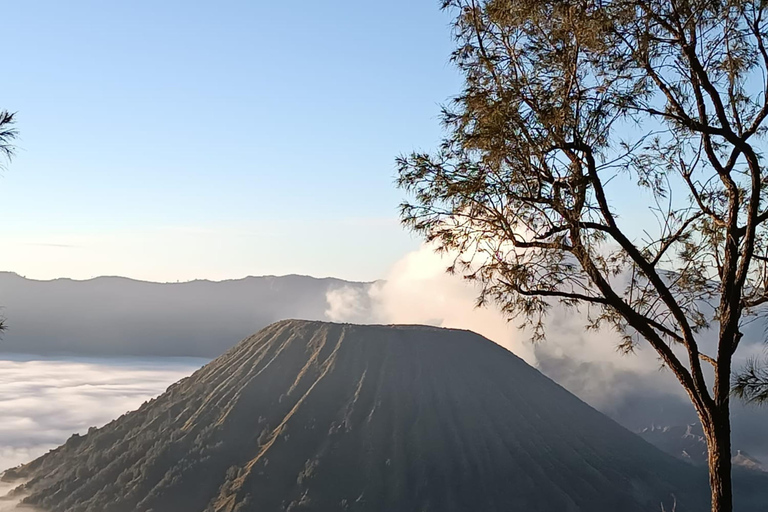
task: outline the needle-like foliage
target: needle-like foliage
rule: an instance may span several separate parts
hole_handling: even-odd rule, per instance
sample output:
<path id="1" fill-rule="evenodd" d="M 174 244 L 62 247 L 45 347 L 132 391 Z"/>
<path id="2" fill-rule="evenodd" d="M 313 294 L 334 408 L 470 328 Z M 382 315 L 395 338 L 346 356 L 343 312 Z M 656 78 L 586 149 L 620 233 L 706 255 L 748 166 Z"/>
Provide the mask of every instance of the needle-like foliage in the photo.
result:
<path id="1" fill-rule="evenodd" d="M 761 404 L 768 403 L 768 361 L 762 361 L 757 358 L 750 358 L 742 371 L 735 376 L 733 386 L 734 394 L 748 402 Z"/>
<path id="2" fill-rule="evenodd" d="M 13 142 L 17 136 L 17 130 L 13 127 L 15 120 L 15 114 L 5 111 L 0 111 L 0 156 L 4 157 L 9 160 L 14 154 L 15 147 Z"/>
<path id="3" fill-rule="evenodd" d="M 479 284 L 479 304 L 495 301 L 510 318 L 520 318 L 538 340 L 546 336 L 544 317 L 554 302 L 588 311 L 588 328 L 610 327 L 619 334 L 620 348 L 629 353 L 640 343 L 648 343 L 682 384 L 700 418 L 708 441 L 713 511 L 732 511 L 729 404 L 733 357 L 742 340 L 743 323 L 761 313 L 768 296 L 768 176 L 761 150 L 768 110 L 767 3 L 756 0 L 445 0 L 443 7 L 455 14 L 453 61 L 465 78 L 464 89 L 442 113 L 447 135 L 436 153 L 414 153 L 398 159 L 399 185 L 411 195 L 401 209 L 402 221 L 455 260 L 450 269 Z M 621 210 L 627 187 L 633 186 L 632 203 L 647 200 L 647 212 Z M 704 338 L 714 332 L 718 341 L 705 352 Z"/>
<path id="4" fill-rule="evenodd" d="M 10 160 L 14 154 L 15 146 L 14 148 L 13 142 L 17 135 L 17 130 L 13 127 L 15 114 L 4 111 L 0 111 L 0 156 L 8 160 Z M 4 331 L 6 327 L 5 320 L 0 316 L 0 334 Z M 2 168 L 2 163 L 0 160 L 0 168 Z"/>

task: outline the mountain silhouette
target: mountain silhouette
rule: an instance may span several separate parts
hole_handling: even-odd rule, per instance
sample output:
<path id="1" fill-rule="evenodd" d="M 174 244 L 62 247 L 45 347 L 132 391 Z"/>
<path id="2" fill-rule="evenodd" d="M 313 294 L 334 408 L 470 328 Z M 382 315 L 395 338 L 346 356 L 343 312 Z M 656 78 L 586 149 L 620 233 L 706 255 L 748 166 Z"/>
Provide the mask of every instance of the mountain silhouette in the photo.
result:
<path id="1" fill-rule="evenodd" d="M 8 328 L 0 343 L 0 351 L 45 355 L 126 356 L 188 356 L 213 358 L 223 353 L 239 340 L 278 320 L 297 317 L 324 320 L 328 305 L 326 294 L 334 289 L 347 288 L 365 291 L 370 284 L 350 282 L 332 278 L 319 279 L 300 275 L 249 277 L 235 280 L 215 281 L 200 280 L 180 283 L 154 283 L 119 277 L 103 277 L 82 281 L 63 279 L 44 281 L 27 279 L 12 273 L 0 272 L 0 316 L 7 318 Z"/>
<path id="2" fill-rule="evenodd" d="M 705 472 L 667 455 L 598 412 L 505 349 L 472 332 L 420 326 L 370 326 L 291 320 L 275 323 L 248 338 L 189 377 L 171 386 L 164 394 L 103 427 L 69 439 L 64 445 L 24 466 L 6 472 L 5 480 L 22 479 L 27 482 L 15 491 L 25 504 L 53 512 L 246 512 L 250 511 L 483 512 L 503 511 L 630 512 L 670 510 L 675 500 L 678 512 L 707 510 L 709 495 Z"/>

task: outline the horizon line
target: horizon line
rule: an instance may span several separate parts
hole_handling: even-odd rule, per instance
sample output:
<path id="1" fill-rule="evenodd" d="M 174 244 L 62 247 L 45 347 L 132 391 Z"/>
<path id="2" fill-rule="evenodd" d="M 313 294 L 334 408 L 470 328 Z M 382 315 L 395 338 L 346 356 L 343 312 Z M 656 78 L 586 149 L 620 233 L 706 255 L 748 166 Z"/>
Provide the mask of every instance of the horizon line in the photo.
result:
<path id="1" fill-rule="evenodd" d="M 359 281 L 346 279 L 330 276 L 318 277 L 306 274 L 293 273 L 281 275 L 268 274 L 262 275 L 247 275 L 242 277 L 217 280 L 204 278 L 197 278 L 188 280 L 164 281 L 152 281 L 148 280 L 116 275 L 102 275 L 84 279 L 78 279 L 63 276 L 49 279 L 39 279 L 24 276 L 14 271 L 4 270 L 0 270 L 0 275 L 9 274 L 30 281 L 43 282 L 66 281 L 71 281 L 81 283 L 102 279 L 120 279 L 140 283 L 164 285 L 170 285 L 187 284 L 199 282 L 217 283 L 221 283 L 237 281 L 243 281 L 249 279 L 263 279 L 272 278 L 277 279 L 294 277 L 307 278 L 315 280 L 332 280 L 356 284 L 371 284 L 382 281 L 384 279 L 378 279 L 371 281 Z"/>

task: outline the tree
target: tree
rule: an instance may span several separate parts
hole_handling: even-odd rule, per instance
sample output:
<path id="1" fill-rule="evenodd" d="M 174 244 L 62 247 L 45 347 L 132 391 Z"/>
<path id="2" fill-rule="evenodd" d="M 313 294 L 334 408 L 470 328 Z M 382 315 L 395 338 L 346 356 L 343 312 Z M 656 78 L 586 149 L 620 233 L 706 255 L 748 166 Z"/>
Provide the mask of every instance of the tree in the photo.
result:
<path id="1" fill-rule="evenodd" d="M 13 126 L 15 122 L 15 114 L 5 111 L 0 110 L 0 154 L 8 160 L 9 160 L 13 157 L 15 149 L 13 142 L 17 135 L 17 130 Z"/>
<path id="2" fill-rule="evenodd" d="M 13 157 L 15 148 L 12 143 L 17 136 L 17 132 L 13 126 L 15 119 L 15 114 L 4 111 L 0 111 L 0 155 L 9 161 Z M 5 320 L 0 317 L 0 333 L 6 328 Z M 0 163 L 0 169 L 2 169 L 2 163 Z"/>
<path id="3" fill-rule="evenodd" d="M 734 379 L 734 385 L 733 390 L 735 395 L 748 402 L 757 403 L 768 403 L 768 359 L 762 361 L 756 358 L 750 358 L 745 367 Z"/>
<path id="4" fill-rule="evenodd" d="M 686 391 L 701 421 L 707 440 L 713 512 L 732 511 L 730 418 L 729 404 L 734 354 L 741 343 L 743 323 L 760 314 L 768 299 L 768 177 L 759 146 L 768 113 L 768 50 L 766 46 L 766 4 L 758 0 L 444 0 L 443 8 L 455 13 L 454 35 L 457 46 L 451 58 L 465 78 L 464 89 L 442 113 L 446 136 L 436 153 L 414 153 L 398 159 L 398 183 L 412 198 L 401 206 L 402 221 L 442 251 L 455 255 L 450 270 L 478 284 L 478 305 L 494 300 L 509 318 L 521 318 L 536 340 L 545 337 L 544 317 L 555 302 L 586 312 L 589 328 L 613 328 L 620 336 L 620 349 L 629 353 L 641 342 L 649 344 Z M 618 207 L 630 184 L 636 197 L 646 199 L 658 222 L 649 222 Z"/>

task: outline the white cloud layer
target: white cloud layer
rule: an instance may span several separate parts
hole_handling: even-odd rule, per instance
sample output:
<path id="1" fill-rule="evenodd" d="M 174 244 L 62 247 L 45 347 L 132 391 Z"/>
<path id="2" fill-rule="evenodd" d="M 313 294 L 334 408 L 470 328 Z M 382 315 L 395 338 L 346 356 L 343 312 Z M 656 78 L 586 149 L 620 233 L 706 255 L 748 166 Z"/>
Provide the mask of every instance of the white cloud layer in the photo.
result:
<path id="1" fill-rule="evenodd" d="M 335 322 L 414 323 L 472 330 L 509 349 L 536 367 L 539 363 L 539 356 L 545 355 L 549 358 L 567 356 L 579 361 L 606 362 L 623 370 L 646 373 L 657 372 L 659 365 L 653 350 L 640 350 L 634 357 L 620 357 L 615 350 L 619 338 L 612 332 L 584 332 L 585 319 L 577 313 L 556 308 L 548 318 L 547 340 L 539 345 L 532 345 L 529 334 L 518 329 L 514 319 L 511 323 L 492 305 L 480 308 L 474 307 L 479 290 L 457 275 L 449 275 L 444 271 L 450 264 L 449 259 L 436 253 L 427 245 L 408 254 L 394 265 L 384 280 L 373 285 L 367 293 L 347 286 L 327 293 L 328 308 L 325 315 Z"/>
<path id="2" fill-rule="evenodd" d="M 190 374 L 207 361 L 201 359 L 185 358 L 169 358 L 154 360 L 126 358 L 117 360 L 95 359 L 42 360 L 4 354 L 0 359 L 0 472 L 30 460 L 61 444 L 74 433 L 84 433 L 92 426 L 100 426 L 139 406 L 145 401 L 162 393 L 172 383 Z"/>
<path id="3" fill-rule="evenodd" d="M 531 346 L 523 342 L 523 336 L 493 308 L 475 308 L 476 290 L 459 277 L 446 274 L 445 270 L 449 262 L 424 246 L 418 250 L 407 254 L 391 268 L 384 280 L 373 285 L 367 294 L 347 286 L 327 293 L 328 309 L 325 314 L 330 320 L 343 322 L 425 324 L 443 327 L 468 329 L 476 332 L 508 348 L 531 364 L 535 364 L 536 360 Z"/>

